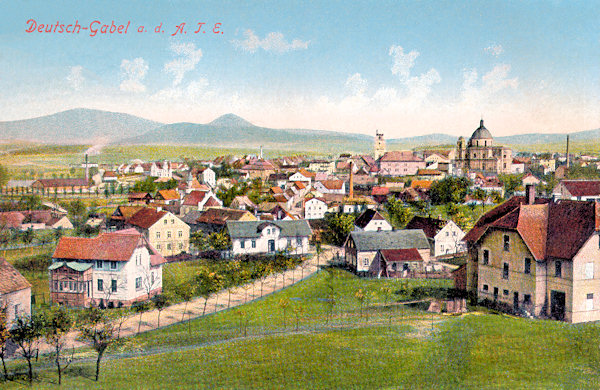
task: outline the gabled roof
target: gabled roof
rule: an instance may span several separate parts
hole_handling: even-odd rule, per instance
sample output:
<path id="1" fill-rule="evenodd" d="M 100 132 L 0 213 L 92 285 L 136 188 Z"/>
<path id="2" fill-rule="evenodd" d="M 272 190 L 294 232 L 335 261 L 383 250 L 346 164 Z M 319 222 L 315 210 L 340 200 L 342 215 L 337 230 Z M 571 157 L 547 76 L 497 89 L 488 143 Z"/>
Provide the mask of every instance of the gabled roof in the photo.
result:
<path id="1" fill-rule="evenodd" d="M 447 222 L 443 220 L 439 219 L 418 216 L 414 216 L 408 223 L 406 227 L 408 229 L 420 229 L 424 231 L 425 235 L 429 238 L 434 238 L 437 233 L 445 226 Z"/>
<path id="2" fill-rule="evenodd" d="M 156 198 L 157 198 L 165 200 L 179 200 L 179 195 L 177 191 L 173 189 L 169 189 L 171 190 L 159 190 L 157 195 Z"/>
<path id="3" fill-rule="evenodd" d="M 591 196 L 600 196 L 600 180 L 562 180 L 561 183 L 568 190 L 571 195 L 576 197 Z"/>
<path id="4" fill-rule="evenodd" d="M 252 216 L 252 214 L 247 211 L 243 210 L 226 208 L 209 208 L 200 214 L 197 219 L 197 223 L 215 224 L 220 225 L 225 225 L 227 221 L 237 221 L 244 217 L 249 215 Z"/>
<path id="5" fill-rule="evenodd" d="M 26 216 L 22 213 L 17 211 L 9 211 L 7 212 L 0 212 L 0 227 L 5 228 L 3 227 L 16 229 L 20 228 L 22 223 Z"/>
<path id="6" fill-rule="evenodd" d="M 382 156 L 380 161 L 385 162 L 421 162 L 424 160 L 414 155 L 413 151 L 391 151 L 387 152 Z"/>
<path id="7" fill-rule="evenodd" d="M 31 284 L 9 263 L 5 259 L 0 257 L 0 295 L 7 294 L 27 288 L 31 288 Z"/>
<path id="8" fill-rule="evenodd" d="M 146 207 L 142 206 L 125 206 L 121 205 L 123 206 L 117 206 L 117 208 L 113 214 L 112 219 L 127 219 L 129 218 L 142 209 Z"/>
<path id="9" fill-rule="evenodd" d="M 385 219 L 378 211 L 370 209 L 366 209 L 355 221 L 355 225 L 359 227 L 364 229 L 372 220 L 385 220 Z"/>
<path id="10" fill-rule="evenodd" d="M 311 172 L 303 168 L 300 168 L 298 171 L 298 173 L 302 174 L 305 177 L 309 178 L 313 178 L 317 175 L 315 174 L 317 173 Z"/>
<path id="11" fill-rule="evenodd" d="M 187 195 L 185 196 L 183 200 L 182 205 L 189 206 L 198 206 L 198 203 L 202 202 L 206 194 L 206 192 L 202 191 L 192 191 Z"/>
<path id="12" fill-rule="evenodd" d="M 422 249 L 431 249 L 426 236 L 422 230 L 397 230 L 395 231 L 381 231 L 377 232 L 361 231 L 352 231 L 349 238 L 353 240 L 356 246 L 357 251 L 376 251 L 382 249 L 407 249 L 411 248 Z"/>
<path id="13" fill-rule="evenodd" d="M 244 195 L 237 195 L 232 201 L 230 206 L 236 206 L 236 207 L 244 205 L 253 208 L 257 208 L 257 205 L 248 198 L 248 196 Z"/>
<path id="14" fill-rule="evenodd" d="M 134 251 L 141 243 L 144 235 L 132 229 L 110 233 L 105 233 L 93 238 L 73 237 L 61 237 L 53 255 L 53 259 L 90 260 L 127 261 L 131 258 Z"/>
<path id="15" fill-rule="evenodd" d="M 270 191 L 274 194 L 281 194 L 283 193 L 283 189 L 279 187 L 275 186 L 274 186 L 270 188 Z"/>
<path id="16" fill-rule="evenodd" d="M 63 187 L 74 187 L 87 186 L 90 184 L 83 178 L 65 178 L 61 179 L 39 179 L 31 184 L 40 183 L 44 188 Z"/>
<path id="17" fill-rule="evenodd" d="M 231 238 L 254 238 L 259 237 L 264 227 L 266 227 L 265 223 L 276 226 L 281 229 L 280 233 L 280 237 L 303 237 L 310 236 L 312 232 L 311 228 L 306 220 L 289 220 L 285 221 L 281 220 L 268 221 L 270 222 L 260 221 L 226 221 L 228 231 Z"/>
<path id="18" fill-rule="evenodd" d="M 161 219 L 161 218 L 168 213 L 165 211 L 158 211 L 152 208 L 143 208 L 137 212 L 131 217 L 125 221 L 129 224 L 140 227 L 144 229 L 148 229 Z"/>
<path id="19" fill-rule="evenodd" d="M 407 249 L 383 249 L 379 251 L 386 262 L 396 262 L 419 261 L 423 261 L 422 257 L 416 248 L 409 248 Z"/>
<path id="20" fill-rule="evenodd" d="M 128 195 L 128 199 L 131 200 L 139 200 L 152 199 L 152 195 L 146 192 L 142 193 L 129 193 Z"/>
<path id="21" fill-rule="evenodd" d="M 390 192 L 390 188 L 388 187 L 374 186 L 372 189 L 371 195 L 374 196 L 385 196 L 389 194 Z"/>
<path id="22" fill-rule="evenodd" d="M 340 190 L 343 188 L 344 182 L 340 180 L 322 180 L 324 181 L 319 181 L 326 189 L 331 190 Z"/>
<path id="23" fill-rule="evenodd" d="M 410 187 L 413 188 L 418 188 L 429 189 L 433 183 L 432 181 L 426 180 L 413 180 Z"/>

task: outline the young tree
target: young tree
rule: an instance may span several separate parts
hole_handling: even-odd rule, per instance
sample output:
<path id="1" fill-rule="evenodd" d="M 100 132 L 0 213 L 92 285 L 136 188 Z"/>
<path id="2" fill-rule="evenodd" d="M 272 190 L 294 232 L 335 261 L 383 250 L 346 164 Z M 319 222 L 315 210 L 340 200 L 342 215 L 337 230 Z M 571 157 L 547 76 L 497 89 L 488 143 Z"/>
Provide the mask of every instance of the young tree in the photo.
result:
<path id="1" fill-rule="evenodd" d="M 225 278 L 227 287 L 228 295 L 228 302 L 227 307 L 230 308 L 231 298 L 232 294 L 239 285 L 241 281 L 240 278 L 240 263 L 237 259 L 227 264 L 226 271 L 226 276 Z"/>
<path id="2" fill-rule="evenodd" d="M 337 302 L 336 301 L 335 287 L 334 280 L 334 273 L 331 269 L 327 268 L 327 273 L 325 283 L 325 297 L 324 301 L 326 305 L 326 324 L 328 324 L 331 319 L 333 315 L 333 311 Z"/>
<path id="3" fill-rule="evenodd" d="M 295 327 L 296 333 L 299 329 L 299 323 L 303 313 L 304 313 L 304 308 L 298 304 L 295 304 L 293 308 L 293 312 L 295 316 Z"/>
<path id="4" fill-rule="evenodd" d="M 140 333 L 142 318 L 143 313 L 150 310 L 150 303 L 146 301 L 137 301 L 139 302 L 135 302 L 132 306 L 132 310 L 136 313 L 139 313 L 140 317 L 139 315 L 138 328 L 137 333 Z"/>
<path id="5" fill-rule="evenodd" d="M 28 379 L 30 384 L 33 382 L 33 370 L 31 361 L 38 353 L 38 345 L 41 337 L 44 324 L 43 319 L 39 314 L 33 314 L 28 317 L 17 317 L 13 327 L 10 332 L 11 338 L 18 347 L 17 352 L 21 356 L 27 361 L 28 367 Z"/>
<path id="6" fill-rule="evenodd" d="M 73 320 L 70 314 L 63 308 L 54 307 L 50 311 L 43 313 L 43 318 L 44 324 L 42 332 L 43 336 L 48 344 L 52 347 L 54 356 L 55 363 L 57 368 L 58 380 L 59 386 L 62 382 L 62 372 L 69 366 L 72 361 L 72 356 L 65 358 L 62 354 L 66 344 L 66 336 L 73 326 Z M 63 361 L 65 362 L 64 366 L 60 365 Z"/>
<path id="7" fill-rule="evenodd" d="M 290 304 L 290 299 L 287 297 L 283 297 L 285 298 L 280 299 L 278 303 L 278 306 L 282 309 L 283 315 L 283 324 L 284 330 L 286 327 L 286 314 Z"/>
<path id="8" fill-rule="evenodd" d="M 152 302 L 157 310 L 158 311 L 157 328 L 161 327 L 160 326 L 160 316 L 163 309 L 169 305 L 169 299 L 167 295 L 163 294 L 159 294 L 152 297 Z"/>
<path id="9" fill-rule="evenodd" d="M 8 379 L 7 369 L 5 360 L 6 356 L 7 349 L 7 343 L 10 338 L 10 333 L 6 311 L 6 310 L 3 306 L 0 310 L 0 358 L 2 362 L 3 370 L 3 374 L 4 380 Z"/>
<path id="10" fill-rule="evenodd" d="M 106 311 L 92 307 L 83 312 L 80 319 L 79 328 L 80 333 L 79 340 L 87 344 L 97 352 L 95 380 L 98 381 L 99 377 L 101 360 L 106 350 L 110 347 L 115 347 L 125 342 L 121 337 L 120 331 L 125 318 L 125 312 L 114 310 L 110 316 Z"/>
<path id="11" fill-rule="evenodd" d="M 360 307 L 360 317 L 364 316 L 363 315 L 363 306 L 365 302 L 366 298 L 366 292 L 362 289 L 358 289 L 355 293 L 354 295 L 356 299 L 359 303 Z"/>
<path id="12" fill-rule="evenodd" d="M 202 314 L 204 317 L 206 310 L 207 302 L 211 294 L 218 292 L 222 288 L 223 284 L 222 276 L 215 272 L 211 272 L 207 267 L 201 267 L 195 277 L 199 294 L 204 300 L 203 312 Z M 217 303 L 215 301 L 215 308 Z"/>
<path id="13" fill-rule="evenodd" d="M 185 315 L 187 311 L 187 306 L 189 302 L 193 297 L 195 292 L 195 288 L 194 284 L 186 280 L 179 283 L 174 286 L 174 293 L 177 297 L 185 302 L 184 308 L 181 321 L 184 321 Z M 188 330 L 191 334 L 191 329 L 189 326 L 189 319 L 188 321 Z"/>

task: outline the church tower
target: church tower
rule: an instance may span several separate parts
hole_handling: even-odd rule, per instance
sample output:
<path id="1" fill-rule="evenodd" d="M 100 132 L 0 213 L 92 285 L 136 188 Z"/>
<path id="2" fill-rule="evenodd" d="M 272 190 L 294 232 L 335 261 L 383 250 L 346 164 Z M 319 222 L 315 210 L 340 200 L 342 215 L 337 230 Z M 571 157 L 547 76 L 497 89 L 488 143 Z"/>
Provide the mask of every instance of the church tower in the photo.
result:
<path id="1" fill-rule="evenodd" d="M 379 132 L 380 131 L 376 130 L 376 134 L 374 148 L 374 156 L 375 160 L 376 160 L 383 156 L 386 152 L 386 148 L 385 143 L 384 134 Z"/>

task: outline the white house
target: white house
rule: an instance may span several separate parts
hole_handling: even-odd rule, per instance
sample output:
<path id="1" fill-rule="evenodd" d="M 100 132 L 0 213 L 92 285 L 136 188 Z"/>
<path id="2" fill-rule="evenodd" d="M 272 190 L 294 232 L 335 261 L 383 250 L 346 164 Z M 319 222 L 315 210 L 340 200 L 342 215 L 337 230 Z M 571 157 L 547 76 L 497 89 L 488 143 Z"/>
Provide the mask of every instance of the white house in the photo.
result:
<path id="1" fill-rule="evenodd" d="M 407 225 L 405 229 L 422 229 L 430 242 L 433 256 L 438 257 L 438 256 L 451 255 L 464 252 L 466 251 L 466 244 L 462 241 L 465 235 L 458 225 L 451 220 L 447 221 L 439 219 L 426 217 L 414 216 Z"/>
<path id="2" fill-rule="evenodd" d="M 289 177 L 288 180 L 290 182 L 298 181 L 300 182 L 304 182 L 308 183 L 309 188 L 315 175 L 308 171 L 304 169 L 300 169 L 300 170 Z"/>
<path id="3" fill-rule="evenodd" d="M 165 178 L 172 178 L 173 171 L 169 162 L 169 161 L 165 160 L 164 162 L 153 162 L 150 168 L 150 176 L 154 177 Z"/>
<path id="4" fill-rule="evenodd" d="M 324 194 L 342 194 L 342 195 L 346 193 L 346 189 L 345 182 L 341 180 L 325 180 L 321 181 L 316 181 L 314 184 L 314 189 Z"/>
<path id="5" fill-rule="evenodd" d="M 215 188 L 216 184 L 216 175 L 214 171 L 210 168 L 208 166 L 207 168 L 203 168 L 198 171 L 198 177 L 203 184 L 206 184 L 213 188 Z"/>
<path id="6" fill-rule="evenodd" d="M 511 167 L 511 173 L 514 174 L 520 174 L 525 172 L 525 163 L 522 161 L 517 159 L 513 159 Z"/>
<path id="7" fill-rule="evenodd" d="M 378 211 L 371 209 L 367 209 L 356 219 L 354 224 L 355 226 L 354 231 L 391 231 L 392 227 L 389 223 Z"/>
<path id="8" fill-rule="evenodd" d="M 306 201 L 305 200 L 304 209 L 304 219 L 322 219 L 328 210 L 327 204 L 323 198 L 313 197 Z"/>
<path id="9" fill-rule="evenodd" d="M 166 262 L 158 251 L 152 247 L 143 234 L 132 228 L 111 233 L 105 233 L 93 238 L 71 237 L 62 237 L 52 257 L 53 262 L 49 268 L 50 278 L 50 293 L 52 302 L 69 306 L 84 307 L 94 306 L 117 307 L 130 305 L 137 301 L 146 300 L 152 296 L 162 292 L 162 265 Z"/>
<path id="10" fill-rule="evenodd" d="M 251 254 L 259 254 L 272 253 L 286 250 L 295 254 L 308 253 L 309 247 L 309 239 L 312 233 L 310 226 L 306 220 L 277 220 L 273 221 L 227 221 L 227 230 L 231 239 L 232 245 L 232 252 L 234 255 Z"/>

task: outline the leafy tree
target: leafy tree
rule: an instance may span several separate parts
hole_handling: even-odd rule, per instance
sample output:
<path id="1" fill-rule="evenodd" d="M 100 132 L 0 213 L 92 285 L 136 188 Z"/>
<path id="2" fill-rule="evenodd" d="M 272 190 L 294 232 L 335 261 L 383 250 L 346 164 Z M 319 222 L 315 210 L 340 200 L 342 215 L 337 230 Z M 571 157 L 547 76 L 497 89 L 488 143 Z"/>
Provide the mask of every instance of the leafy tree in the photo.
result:
<path id="1" fill-rule="evenodd" d="M 158 311 L 157 328 L 161 327 L 160 326 L 160 317 L 161 313 L 164 308 L 168 307 L 169 303 L 169 299 L 167 295 L 163 294 L 158 294 L 153 297 L 152 298 L 152 302 L 154 306 L 157 310 Z"/>
<path id="2" fill-rule="evenodd" d="M 231 248 L 231 241 L 229 236 L 224 230 L 220 232 L 214 232 L 209 235 L 209 245 L 215 250 L 226 250 Z"/>
<path id="3" fill-rule="evenodd" d="M 412 217 L 412 213 L 410 209 L 404 205 L 401 201 L 393 197 L 389 197 L 385 205 L 385 208 L 388 214 L 391 225 L 396 228 L 404 228 L 409 221 Z"/>
<path id="4" fill-rule="evenodd" d="M 433 183 L 430 189 L 430 196 L 432 203 L 437 205 L 451 203 L 463 203 L 469 187 L 471 183 L 467 178 L 461 177 L 449 177 L 442 180 L 436 181 Z"/>
<path id="5" fill-rule="evenodd" d="M 10 338 L 10 333 L 7 316 L 5 308 L 1 308 L 0 311 L 0 358 L 2 362 L 3 370 L 3 376 L 5 380 L 8 378 L 8 374 L 5 360 L 7 351 L 7 343 Z"/>
<path id="6" fill-rule="evenodd" d="M 22 232 L 21 237 L 22 241 L 26 244 L 30 244 L 33 240 L 35 236 L 35 235 L 32 228 L 28 228 L 28 229 Z"/>
<path id="7" fill-rule="evenodd" d="M 194 284 L 190 283 L 186 280 L 179 283 L 174 286 L 174 293 L 177 297 L 185 302 L 184 309 L 182 316 L 182 322 L 184 320 L 187 309 L 188 302 L 194 297 L 195 288 Z M 191 332 L 191 329 L 188 330 Z"/>
<path id="8" fill-rule="evenodd" d="M 43 316 L 44 325 L 42 331 L 42 333 L 46 341 L 53 349 L 54 358 L 57 369 L 58 379 L 59 386 L 62 381 L 62 372 L 69 366 L 72 361 L 72 356 L 65 359 L 62 355 L 62 353 L 67 343 L 66 336 L 73 326 L 74 322 L 68 311 L 63 308 L 54 307 L 49 311 L 44 313 Z M 65 366 L 60 365 L 65 360 Z"/>
<path id="9" fill-rule="evenodd" d="M 105 311 L 92 307 L 83 312 L 80 318 L 79 328 L 80 334 L 79 339 L 95 350 L 97 354 L 95 380 L 98 381 L 99 377 L 101 360 L 106 350 L 110 347 L 115 347 L 123 344 L 124 340 L 121 336 L 120 331 L 125 317 L 125 311 L 113 311 L 111 316 Z"/>
<path id="10" fill-rule="evenodd" d="M 282 310 L 283 314 L 283 324 L 284 330 L 286 327 L 286 314 L 291 302 L 290 303 L 290 299 L 288 297 L 284 297 L 279 300 L 278 305 Z"/>
<path id="11" fill-rule="evenodd" d="M 190 244 L 194 247 L 199 251 L 206 251 L 210 249 L 211 248 L 209 240 L 209 238 L 203 231 L 199 230 L 190 235 Z"/>
<path id="12" fill-rule="evenodd" d="M 331 243 L 338 246 L 343 245 L 348 235 L 354 228 L 355 217 L 353 214 L 335 213 L 330 213 L 325 215 L 325 222 L 328 228 L 325 233 L 325 238 Z"/>
<path id="13" fill-rule="evenodd" d="M 299 325 L 300 319 L 303 313 L 304 313 L 304 307 L 298 304 L 295 304 L 293 308 L 293 312 L 295 317 L 295 327 L 296 333 L 299 329 Z"/>
<path id="14" fill-rule="evenodd" d="M 196 275 L 195 279 L 198 287 L 198 294 L 204 299 L 203 314 L 204 317 L 206 309 L 208 299 L 210 295 L 218 291 L 222 288 L 223 284 L 223 279 L 221 275 L 215 272 L 211 272 L 207 267 L 201 267 Z"/>
<path id="15" fill-rule="evenodd" d="M 232 292 L 236 289 L 241 281 L 240 276 L 240 263 L 237 259 L 227 264 L 226 269 L 225 278 L 225 282 L 227 286 L 228 296 L 228 302 L 227 307 L 230 308 L 231 298 Z"/>
<path id="16" fill-rule="evenodd" d="M 515 191 L 519 190 L 523 190 L 522 183 L 522 179 L 525 174 L 509 174 L 507 175 L 500 175 L 499 178 L 501 182 L 502 182 L 504 186 L 505 192 L 509 197 L 513 195 Z"/>
<path id="17" fill-rule="evenodd" d="M 27 361 L 28 367 L 28 380 L 31 385 L 33 379 L 33 370 L 31 360 L 38 355 L 38 345 L 41 338 L 44 325 L 43 318 L 38 314 L 33 314 L 28 317 L 17 317 L 13 327 L 10 332 L 11 338 L 18 347 L 17 353 Z"/>
<path id="18" fill-rule="evenodd" d="M 20 200 L 19 199 L 19 204 L 22 209 L 29 210 L 36 210 L 41 208 L 42 204 L 41 198 L 39 196 L 35 195 L 25 195 L 27 196 L 22 196 Z"/>
<path id="19" fill-rule="evenodd" d="M 459 206 L 454 203 L 447 203 L 445 207 L 446 214 L 451 218 L 452 218 L 457 215 L 460 211 L 460 210 Z"/>

